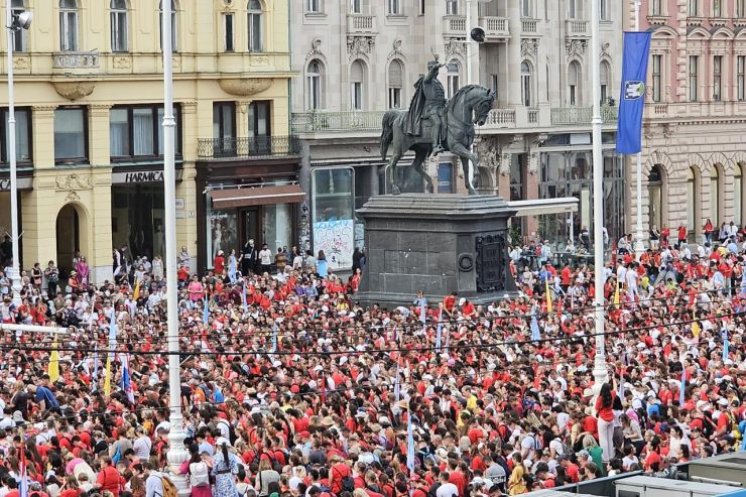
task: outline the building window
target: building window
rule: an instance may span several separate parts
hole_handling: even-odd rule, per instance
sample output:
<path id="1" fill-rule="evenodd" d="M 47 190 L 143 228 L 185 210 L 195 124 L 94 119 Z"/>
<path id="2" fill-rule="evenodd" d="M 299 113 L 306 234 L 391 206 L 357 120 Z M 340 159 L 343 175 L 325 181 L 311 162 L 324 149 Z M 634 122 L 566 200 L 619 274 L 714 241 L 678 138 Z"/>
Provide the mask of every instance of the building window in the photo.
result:
<path id="1" fill-rule="evenodd" d="M 609 103 L 609 99 L 611 96 L 610 92 L 611 70 L 609 63 L 605 61 L 602 61 L 600 67 L 600 78 L 601 100 L 602 105 Z"/>
<path id="2" fill-rule="evenodd" d="M 362 14 L 362 0 L 350 0 L 350 12 L 354 14 Z"/>
<path id="3" fill-rule="evenodd" d="M 214 148 L 213 152 L 214 156 L 231 156 L 236 154 L 236 111 L 234 102 L 215 102 L 213 105 L 213 130 Z"/>
<path id="4" fill-rule="evenodd" d="M 699 178 L 693 167 L 689 167 L 687 171 L 686 194 L 686 198 L 692 200 L 687 203 L 687 226 L 690 231 L 698 229 L 699 221 L 698 213 L 700 200 L 699 196 L 700 192 Z"/>
<path id="5" fill-rule="evenodd" d="M 490 77 L 490 88 L 493 92 L 497 98 L 499 86 L 499 75 L 497 74 L 491 74 Z"/>
<path id="6" fill-rule="evenodd" d="M 16 148 L 16 158 L 17 162 L 21 162 L 28 163 L 32 162 L 31 131 L 31 108 L 14 108 L 14 114 L 16 122 L 15 129 L 16 138 L 15 142 Z M 9 163 L 8 148 L 8 108 L 0 109 L 0 163 Z"/>
<path id="7" fill-rule="evenodd" d="M 401 7 L 400 0 L 388 0 L 388 15 L 401 15 Z"/>
<path id="8" fill-rule="evenodd" d="M 257 155 L 271 155 L 272 151 L 271 126 L 271 101 L 253 101 L 248 107 L 248 114 L 249 148 L 250 153 Z"/>
<path id="9" fill-rule="evenodd" d="M 665 197 L 663 190 L 663 178 L 661 166 L 657 164 L 652 167 L 648 177 L 648 196 L 649 200 L 648 211 L 648 223 L 651 229 L 654 227 L 659 228 L 664 225 L 663 214 L 663 201 Z"/>
<path id="10" fill-rule="evenodd" d="M 662 66 L 662 55 L 656 54 L 652 56 L 652 98 L 654 102 L 661 102 L 661 94 L 662 76 L 661 72 Z"/>
<path id="11" fill-rule="evenodd" d="M 322 8 L 321 4 L 322 0 L 306 0 L 305 4 L 306 6 L 306 13 L 322 13 Z"/>
<path id="12" fill-rule="evenodd" d="M 746 100 L 746 56 L 737 56 L 737 97 L 740 102 Z"/>
<path id="13" fill-rule="evenodd" d="M 570 63 L 568 70 L 568 103 L 570 106 L 574 106 L 578 105 L 579 97 L 579 90 L 578 86 L 580 79 L 580 74 L 579 64 L 574 61 Z"/>
<path id="14" fill-rule="evenodd" d="M 722 61 L 723 57 L 718 55 L 713 57 L 713 101 L 720 101 L 722 98 Z"/>
<path id="15" fill-rule="evenodd" d="M 425 8 L 426 0 L 419 0 L 418 5 L 418 11 L 419 15 L 425 15 Z"/>
<path id="16" fill-rule="evenodd" d="M 720 203 L 719 199 L 720 187 L 720 177 L 718 168 L 716 165 L 712 165 L 710 169 L 710 218 L 714 226 L 718 225 L 720 221 Z"/>
<path id="17" fill-rule="evenodd" d="M 526 18 L 532 18 L 533 11 L 532 8 L 532 4 L 533 0 L 520 0 L 521 4 L 521 17 Z"/>
<path id="18" fill-rule="evenodd" d="M 689 56 L 689 100 L 695 103 L 698 99 L 698 56 Z"/>
<path id="19" fill-rule="evenodd" d="M 110 112 L 110 158 L 121 160 L 126 159 L 131 160 L 136 158 L 147 159 L 163 155 L 163 130 L 161 125 L 163 116 L 163 106 L 150 105 L 148 106 L 121 106 L 113 107 Z M 178 106 L 174 106 L 174 112 L 176 120 L 175 143 L 175 149 L 178 155 L 181 149 L 180 130 L 180 114 Z"/>
<path id="20" fill-rule="evenodd" d="M 306 75 L 306 93 L 307 97 L 306 108 L 310 110 L 315 110 L 323 108 L 322 92 L 323 90 L 323 80 L 324 66 L 319 60 L 313 60 L 309 63 Z"/>
<path id="21" fill-rule="evenodd" d="M 55 110 L 54 117 L 54 136 L 55 158 L 56 163 L 82 163 L 87 161 L 87 125 L 86 121 L 87 117 L 85 108 L 67 108 L 63 107 Z"/>
<path id="22" fill-rule="evenodd" d="M 610 21 L 610 10 L 609 1 L 611 0 L 599 0 L 600 2 L 600 17 L 602 21 Z"/>
<path id="23" fill-rule="evenodd" d="M 452 98 L 460 88 L 460 76 L 461 66 L 458 60 L 454 59 L 451 59 L 447 66 L 447 92 L 448 98 Z"/>
<path id="24" fill-rule="evenodd" d="M 742 163 L 735 164 L 734 177 L 734 216 L 733 220 L 738 227 L 742 224 L 743 214 L 743 188 Z"/>
<path id="25" fill-rule="evenodd" d="M 722 17 L 722 0 L 712 0 L 712 17 L 716 17 L 718 18 Z"/>
<path id="26" fill-rule="evenodd" d="M 738 18 L 742 18 L 746 17 L 746 0 L 736 0 L 736 17 Z"/>
<path id="27" fill-rule="evenodd" d="M 698 0 L 689 0 L 688 11 L 689 16 L 692 17 L 696 17 L 699 15 L 698 6 Z"/>
<path id="28" fill-rule="evenodd" d="M 663 15 L 662 10 L 662 0 L 651 0 L 651 10 L 650 12 L 652 16 L 659 16 Z"/>
<path id="29" fill-rule="evenodd" d="M 60 51 L 78 51 L 78 12 L 76 0 L 60 0 L 59 7 Z"/>
<path id="30" fill-rule="evenodd" d="M 524 61 L 521 65 L 521 99 L 524 106 L 528 107 L 532 107 L 532 70 L 531 65 L 528 61 Z"/>
<path id="31" fill-rule="evenodd" d="M 351 259 L 354 243 L 355 172 L 352 168 L 338 168 L 334 169 L 314 169 L 312 178 L 311 215 L 313 222 L 312 233 L 314 254 L 323 249 L 331 267 L 335 269 L 342 267 L 351 267 L 352 263 Z"/>
<path id="32" fill-rule="evenodd" d="M 393 60 L 389 65 L 388 84 L 388 104 L 389 108 L 401 108 L 402 100 L 403 76 L 403 67 L 401 62 L 397 60 Z"/>
<path id="33" fill-rule="evenodd" d="M 263 52 L 263 43 L 262 8 L 260 0 L 249 0 L 248 7 L 248 37 L 249 41 L 248 50 L 250 52 Z"/>
<path id="34" fill-rule="evenodd" d="M 510 157 L 509 171 L 510 189 L 510 201 L 523 200 L 524 198 L 524 166 L 526 159 L 526 154 L 511 154 Z"/>
<path id="35" fill-rule="evenodd" d="M 224 52 L 234 52 L 234 13 L 223 13 L 224 47 Z"/>
<path id="36" fill-rule="evenodd" d="M 356 110 L 363 110 L 365 97 L 364 93 L 365 71 L 362 61 L 356 59 L 351 66 L 350 71 L 350 92 L 351 102 L 350 100 L 351 109 Z"/>
<path id="37" fill-rule="evenodd" d="M 568 18 L 571 19 L 576 19 L 577 17 L 577 1 L 579 0 L 568 0 Z"/>
<path id="38" fill-rule="evenodd" d="M 455 193 L 454 188 L 454 168 L 452 163 L 448 162 L 443 162 L 438 164 L 438 174 L 437 193 Z"/>
<path id="39" fill-rule="evenodd" d="M 178 24 L 176 0 L 171 0 L 171 35 L 172 51 L 177 52 L 178 50 Z M 160 44 L 162 50 L 163 47 L 163 9 L 162 0 L 159 2 Z"/>
<path id="40" fill-rule="evenodd" d="M 110 8 L 111 26 L 111 48 L 112 52 L 128 52 L 128 36 L 127 13 L 127 5 L 126 0 L 111 0 Z"/>
<path id="41" fill-rule="evenodd" d="M 452 15 L 454 16 L 459 14 L 459 0 L 446 0 L 446 15 Z"/>
<path id="42" fill-rule="evenodd" d="M 28 49 L 28 31 L 24 29 L 18 29 L 13 31 L 13 48 L 15 52 L 26 52 Z M 18 15 L 25 11 L 24 0 L 12 0 L 11 7 L 14 15 Z"/>

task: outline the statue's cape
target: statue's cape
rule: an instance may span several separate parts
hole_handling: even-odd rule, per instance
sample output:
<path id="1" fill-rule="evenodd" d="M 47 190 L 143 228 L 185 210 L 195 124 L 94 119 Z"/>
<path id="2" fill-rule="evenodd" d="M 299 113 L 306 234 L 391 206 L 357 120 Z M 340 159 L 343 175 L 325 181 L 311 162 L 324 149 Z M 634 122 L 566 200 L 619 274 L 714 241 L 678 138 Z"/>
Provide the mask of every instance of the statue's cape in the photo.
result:
<path id="1" fill-rule="evenodd" d="M 420 77 L 418 81 L 414 85 L 416 89 L 408 110 L 404 125 L 404 132 L 409 135 L 420 136 L 422 133 L 422 116 L 426 101 L 423 86 L 423 81 L 424 77 Z"/>

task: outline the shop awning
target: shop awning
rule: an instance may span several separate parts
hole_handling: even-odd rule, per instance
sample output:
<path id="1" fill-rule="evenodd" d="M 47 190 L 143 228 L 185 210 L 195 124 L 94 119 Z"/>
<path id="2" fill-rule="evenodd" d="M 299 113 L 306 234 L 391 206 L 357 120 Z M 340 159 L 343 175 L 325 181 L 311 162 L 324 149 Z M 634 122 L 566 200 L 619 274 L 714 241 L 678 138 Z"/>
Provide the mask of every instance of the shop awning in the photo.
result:
<path id="1" fill-rule="evenodd" d="M 512 201 L 508 202 L 509 206 L 517 210 L 517 212 L 514 217 L 520 217 L 535 216 L 553 214 L 560 214 L 578 211 L 579 200 L 575 197 L 562 197 L 560 198 L 541 199 Z"/>
<path id="2" fill-rule="evenodd" d="M 293 203 L 302 203 L 306 195 L 299 185 L 282 185 L 280 186 L 270 186 L 223 189 L 211 190 L 209 193 L 212 199 L 214 209 L 223 209 L 241 207 L 247 207 L 263 205 Z"/>

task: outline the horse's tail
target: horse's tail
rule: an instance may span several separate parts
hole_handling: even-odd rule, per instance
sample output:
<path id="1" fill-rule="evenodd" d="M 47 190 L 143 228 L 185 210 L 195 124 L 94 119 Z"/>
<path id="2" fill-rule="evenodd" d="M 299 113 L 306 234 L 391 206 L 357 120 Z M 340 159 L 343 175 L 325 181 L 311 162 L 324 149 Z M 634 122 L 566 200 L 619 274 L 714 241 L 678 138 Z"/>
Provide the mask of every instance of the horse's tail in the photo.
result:
<path id="1" fill-rule="evenodd" d="M 385 160 L 387 155 L 387 150 L 393 139 L 394 123 L 399 114 L 399 110 L 390 110 L 384 113 L 382 120 L 382 131 L 380 141 L 380 150 L 382 159 Z"/>

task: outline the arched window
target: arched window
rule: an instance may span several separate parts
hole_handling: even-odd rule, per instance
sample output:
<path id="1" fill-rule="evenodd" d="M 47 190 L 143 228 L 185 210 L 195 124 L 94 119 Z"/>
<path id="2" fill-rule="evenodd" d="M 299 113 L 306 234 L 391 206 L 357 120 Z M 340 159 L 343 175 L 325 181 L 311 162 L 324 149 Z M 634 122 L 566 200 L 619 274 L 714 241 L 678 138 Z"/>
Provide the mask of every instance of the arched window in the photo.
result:
<path id="1" fill-rule="evenodd" d="M 262 6 L 260 0 L 249 0 L 248 5 L 248 52 L 263 52 L 263 19 Z"/>
<path id="2" fill-rule="evenodd" d="M 60 0 L 59 5 L 59 19 L 60 41 L 60 51 L 78 51 L 78 8 L 76 0 Z"/>
<path id="3" fill-rule="evenodd" d="M 365 92 L 365 68 L 363 62 L 359 60 L 355 60 L 352 64 L 350 70 L 350 82 L 351 108 L 354 110 L 364 110 Z"/>
<path id="4" fill-rule="evenodd" d="M 127 5 L 126 0 L 111 0 L 110 6 L 111 36 L 111 48 L 112 52 L 128 52 L 128 34 L 127 11 Z"/>
<path id="5" fill-rule="evenodd" d="M 568 103 L 570 106 L 574 106 L 578 105 L 580 98 L 580 91 L 579 87 L 580 77 L 580 69 L 579 65 L 575 60 L 569 64 L 568 71 Z"/>
<path id="6" fill-rule="evenodd" d="M 179 47 L 177 42 L 178 38 L 178 28 L 177 7 L 176 0 L 171 0 L 171 35 L 172 51 L 177 52 Z M 159 11 L 160 33 L 160 38 L 161 50 L 163 45 L 163 0 L 159 1 Z"/>
<path id="7" fill-rule="evenodd" d="M 315 110 L 323 108 L 323 95 L 324 73 L 324 64 L 315 58 L 309 63 L 306 74 L 306 93 L 307 97 L 306 108 L 310 110 Z"/>
<path id="8" fill-rule="evenodd" d="M 459 89 L 460 87 L 460 78 L 461 66 L 460 62 L 456 59 L 451 59 L 447 66 L 447 86 L 448 98 L 452 98 Z"/>
<path id="9" fill-rule="evenodd" d="M 28 49 L 28 30 L 23 29 L 13 30 L 12 37 L 13 35 L 13 48 L 15 52 L 26 52 Z M 13 15 L 18 15 L 25 11 L 24 0 L 12 0 L 11 5 Z"/>
<path id="10" fill-rule="evenodd" d="M 600 82 L 601 104 L 609 104 L 609 98 L 611 95 L 610 82 L 612 81 L 611 74 L 611 68 L 608 62 L 602 60 L 600 67 Z"/>
<path id="11" fill-rule="evenodd" d="M 720 177 L 717 165 L 712 165 L 710 169 L 710 182 L 709 186 L 710 198 L 710 218 L 714 225 L 719 225 L 721 220 L 720 211 Z"/>
<path id="12" fill-rule="evenodd" d="M 402 100 L 403 76 L 403 64 L 398 60 L 392 60 L 389 66 L 388 77 L 388 104 L 389 108 L 401 108 Z"/>
<path id="13" fill-rule="evenodd" d="M 740 226 L 744 220 L 743 213 L 743 177 L 742 164 L 740 163 L 735 165 L 734 178 L 734 211 L 733 220 L 736 225 Z"/>
<path id="14" fill-rule="evenodd" d="M 699 191 L 700 193 L 699 177 L 696 171 L 692 166 L 687 171 L 687 181 L 686 186 L 687 198 L 691 200 L 687 204 L 687 226 L 690 232 L 697 232 L 699 223 L 700 202 Z"/>
<path id="15" fill-rule="evenodd" d="M 532 65 L 527 61 L 523 61 L 521 64 L 521 100 L 524 106 L 528 107 L 532 107 Z"/>
<path id="16" fill-rule="evenodd" d="M 649 201 L 648 222 L 650 228 L 656 227 L 660 229 L 665 223 L 663 213 L 664 183 L 663 172 L 660 166 L 655 164 L 648 175 L 648 195 Z"/>

